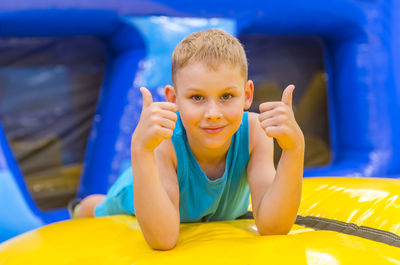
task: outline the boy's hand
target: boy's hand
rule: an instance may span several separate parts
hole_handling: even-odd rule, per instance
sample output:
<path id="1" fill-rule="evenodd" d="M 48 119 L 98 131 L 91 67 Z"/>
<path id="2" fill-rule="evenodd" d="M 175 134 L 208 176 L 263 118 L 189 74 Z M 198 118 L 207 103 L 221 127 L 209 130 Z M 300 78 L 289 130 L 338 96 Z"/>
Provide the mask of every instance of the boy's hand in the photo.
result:
<path id="1" fill-rule="evenodd" d="M 152 152 L 164 139 L 168 139 L 172 137 L 175 124 L 177 120 L 177 116 L 176 112 L 178 111 L 176 104 L 169 102 L 153 102 L 151 93 L 146 87 L 141 87 L 140 89 L 143 99 L 143 106 L 139 122 L 132 136 L 131 149 L 150 151 Z"/>
<path id="2" fill-rule="evenodd" d="M 260 111 L 259 120 L 268 137 L 274 137 L 277 141 L 282 150 L 295 150 L 299 148 L 304 148 L 304 137 L 302 132 L 295 119 L 292 107 L 292 96 L 294 88 L 294 85 L 287 86 L 282 95 L 282 100 L 275 102 L 268 102 L 260 104 Z"/>

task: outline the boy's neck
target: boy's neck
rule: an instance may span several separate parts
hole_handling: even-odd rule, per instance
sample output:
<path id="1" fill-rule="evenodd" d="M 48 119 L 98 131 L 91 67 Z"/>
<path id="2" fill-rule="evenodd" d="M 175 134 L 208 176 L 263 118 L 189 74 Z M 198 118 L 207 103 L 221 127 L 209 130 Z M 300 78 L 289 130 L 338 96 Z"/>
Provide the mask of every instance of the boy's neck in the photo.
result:
<path id="1" fill-rule="evenodd" d="M 232 139 L 231 139 L 224 144 L 224 145 L 219 148 L 213 149 L 206 148 L 202 145 L 199 145 L 196 141 L 192 139 L 188 136 L 187 138 L 189 146 L 198 163 L 200 164 L 204 163 L 211 164 L 217 164 L 225 161 L 230 145 Z"/>

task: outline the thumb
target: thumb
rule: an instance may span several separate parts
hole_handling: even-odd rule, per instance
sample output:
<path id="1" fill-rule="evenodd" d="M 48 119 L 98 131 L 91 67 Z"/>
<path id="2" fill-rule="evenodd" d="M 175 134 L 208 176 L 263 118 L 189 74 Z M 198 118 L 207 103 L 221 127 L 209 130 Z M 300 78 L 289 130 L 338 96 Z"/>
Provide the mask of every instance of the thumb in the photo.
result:
<path id="1" fill-rule="evenodd" d="M 143 104 L 143 108 L 150 106 L 153 102 L 152 94 L 151 93 L 148 89 L 144 87 L 140 87 L 140 90 L 142 94 Z"/>
<path id="2" fill-rule="evenodd" d="M 292 98 L 293 92 L 295 88 L 295 86 L 293 85 L 288 85 L 283 92 L 281 101 L 285 104 L 290 107 L 292 107 Z"/>

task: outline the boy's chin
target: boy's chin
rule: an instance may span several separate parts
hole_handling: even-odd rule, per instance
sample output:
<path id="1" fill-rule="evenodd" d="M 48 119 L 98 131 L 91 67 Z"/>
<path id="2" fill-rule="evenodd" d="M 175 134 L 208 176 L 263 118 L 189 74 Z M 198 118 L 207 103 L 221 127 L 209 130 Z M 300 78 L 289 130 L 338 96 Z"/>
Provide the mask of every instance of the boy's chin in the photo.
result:
<path id="1" fill-rule="evenodd" d="M 217 150 L 225 146 L 226 145 L 226 141 L 219 140 L 219 142 L 217 139 L 211 140 L 203 139 L 203 146 L 207 148 L 208 149 L 213 150 Z"/>

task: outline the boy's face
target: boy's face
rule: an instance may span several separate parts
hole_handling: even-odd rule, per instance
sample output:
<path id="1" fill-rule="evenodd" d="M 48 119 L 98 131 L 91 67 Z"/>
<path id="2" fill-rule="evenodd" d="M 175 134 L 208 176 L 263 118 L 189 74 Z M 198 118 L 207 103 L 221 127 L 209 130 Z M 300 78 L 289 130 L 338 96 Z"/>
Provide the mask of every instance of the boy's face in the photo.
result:
<path id="1" fill-rule="evenodd" d="M 238 129 L 241 123 L 243 111 L 248 109 L 251 104 L 253 96 L 253 85 L 252 81 L 246 81 L 242 76 L 238 67 L 232 67 L 222 63 L 215 72 L 202 63 L 195 63 L 178 70 L 175 77 L 175 89 L 171 87 L 166 89 L 166 96 L 168 101 L 176 102 L 179 110 L 182 122 L 186 130 L 189 143 L 202 146 L 204 148 L 212 149 L 230 145 L 231 138 Z"/>

